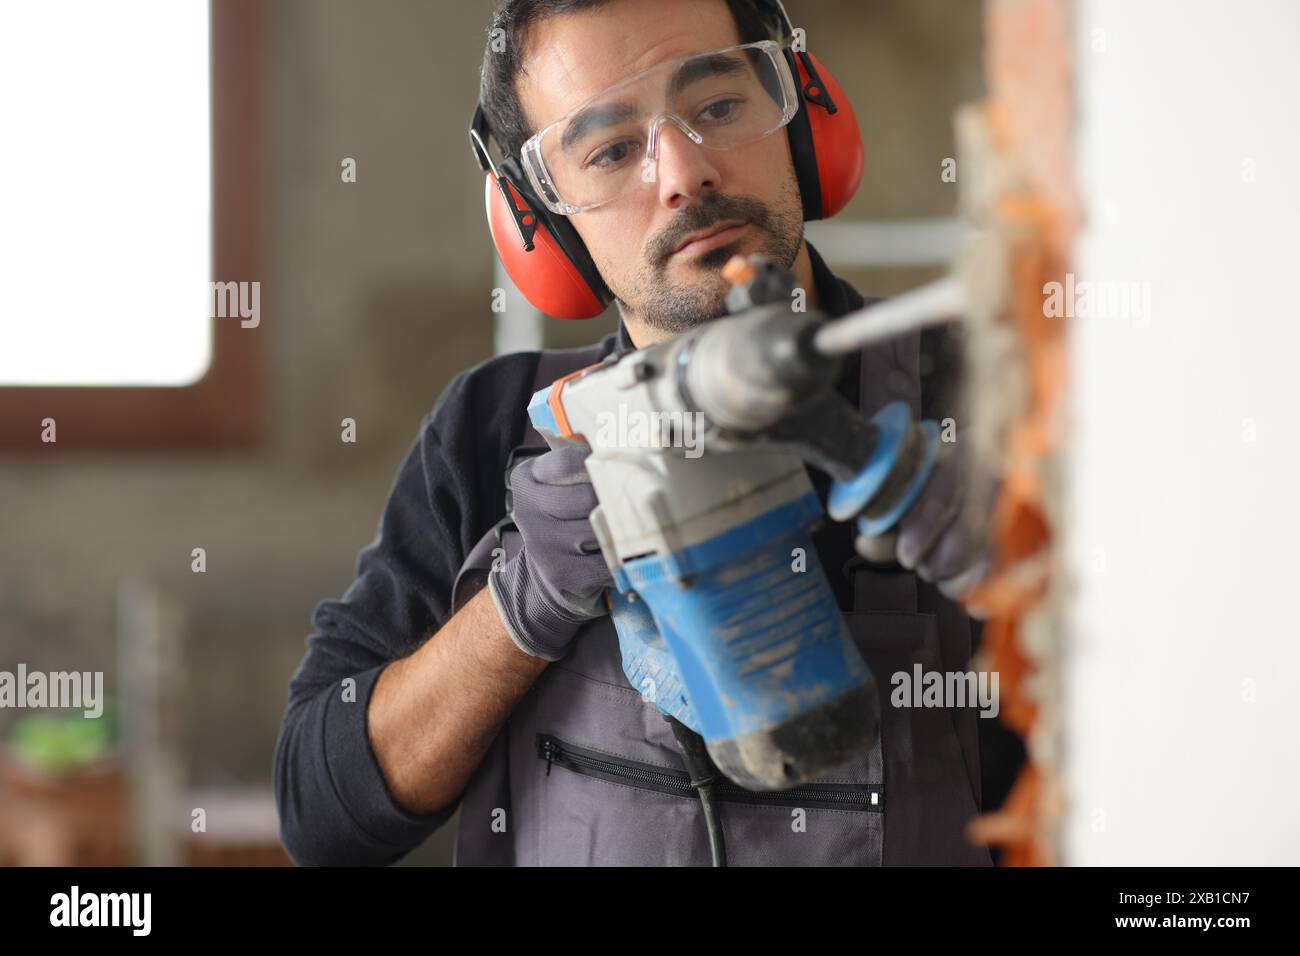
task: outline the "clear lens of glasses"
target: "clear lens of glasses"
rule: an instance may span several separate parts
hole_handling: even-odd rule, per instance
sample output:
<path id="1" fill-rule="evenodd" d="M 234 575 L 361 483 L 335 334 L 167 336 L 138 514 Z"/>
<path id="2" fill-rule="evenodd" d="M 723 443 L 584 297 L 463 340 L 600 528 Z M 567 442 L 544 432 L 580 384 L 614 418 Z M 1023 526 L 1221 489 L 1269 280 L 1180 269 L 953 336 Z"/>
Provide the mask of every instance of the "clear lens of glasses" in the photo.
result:
<path id="1" fill-rule="evenodd" d="M 601 205 L 655 180 L 659 139 L 664 123 L 674 123 L 699 146 L 717 150 L 736 148 L 769 135 L 787 124 L 798 109 L 797 89 L 779 44 L 770 40 L 700 54 L 660 64 L 612 86 L 532 137 L 523 147 L 523 164 L 535 191 L 552 211 L 568 215 Z"/>

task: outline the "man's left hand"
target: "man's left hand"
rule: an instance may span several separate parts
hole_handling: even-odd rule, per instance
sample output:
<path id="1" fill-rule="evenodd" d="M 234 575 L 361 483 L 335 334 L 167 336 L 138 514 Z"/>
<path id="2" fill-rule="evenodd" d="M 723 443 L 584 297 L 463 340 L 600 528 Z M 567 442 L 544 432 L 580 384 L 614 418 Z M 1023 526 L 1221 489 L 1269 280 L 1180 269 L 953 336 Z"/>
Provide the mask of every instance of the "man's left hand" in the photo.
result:
<path id="1" fill-rule="evenodd" d="M 970 478 L 969 456 L 958 443 L 940 443 L 938 460 L 919 497 L 890 532 L 878 536 L 858 535 L 856 542 L 858 552 L 869 561 L 881 563 L 895 561 L 928 582 L 936 583 L 942 593 L 955 600 L 961 599 L 987 575 L 991 560 L 988 530 L 995 493 L 975 493 Z"/>

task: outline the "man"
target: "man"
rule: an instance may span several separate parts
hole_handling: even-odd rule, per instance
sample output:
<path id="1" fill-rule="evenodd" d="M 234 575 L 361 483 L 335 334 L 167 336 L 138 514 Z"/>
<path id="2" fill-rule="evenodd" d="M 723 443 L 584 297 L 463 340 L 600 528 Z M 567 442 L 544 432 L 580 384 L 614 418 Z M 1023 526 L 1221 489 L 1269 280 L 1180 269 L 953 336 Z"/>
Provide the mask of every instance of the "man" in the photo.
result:
<path id="1" fill-rule="evenodd" d="M 504 472 L 526 429 L 525 407 L 545 368 L 533 353 L 500 356 L 459 375 L 441 396 L 396 478 L 374 542 L 360 554 L 357 579 L 341 599 L 318 606 L 306 657 L 295 676 L 276 754 L 276 788 L 284 844 L 300 864 L 383 864 L 399 859 L 461 808 L 458 864 L 707 864 L 709 838 L 669 728 L 622 676 L 615 633 L 593 597 L 612 582 L 587 520 L 596 503 L 578 451 L 554 451 L 527 459 L 510 473 L 511 525 L 493 562 L 494 530 L 506 515 Z M 832 274 L 803 237 L 803 210 L 788 138 L 781 129 L 730 149 L 704 149 L 675 121 L 660 122 L 653 150 L 635 136 L 574 159 L 573 170 L 602 185 L 639 149 L 650 174 L 622 178 L 620 190 L 583 194 L 573 180 L 551 176 L 568 199 L 599 199 L 568 216 L 621 310 L 621 329 L 584 358 L 651 344 L 725 313 L 721 266 L 731 255 L 764 252 L 792 271 L 812 307 L 837 317 L 863 305 L 862 297 Z M 871 755 L 794 794 L 731 793 L 721 804 L 728 853 L 734 863 L 988 863 L 987 852 L 965 845 L 960 830 L 978 808 L 979 760 L 973 720 L 943 709 L 933 712 L 889 712 Z M 768 38 L 772 26 L 751 0 L 505 0 L 495 18 L 483 73 L 482 106 L 504 155 L 519 156 L 527 139 L 619 83 L 671 74 L 681 58 Z M 953 471 L 938 472 L 897 536 L 860 546 L 889 566 L 864 567 L 848 526 L 826 523 L 814 541 L 853 636 L 883 687 L 896 670 L 964 668 L 970 656 L 971 622 L 929 580 L 959 592 L 970 581 L 971 547 L 951 530 L 957 496 Z M 867 412 L 901 396 L 919 410 L 916 337 L 911 335 L 847 363 L 839 389 Z M 710 107 L 707 120 L 725 123 L 729 107 Z M 824 499 L 827 480 L 813 475 Z"/>

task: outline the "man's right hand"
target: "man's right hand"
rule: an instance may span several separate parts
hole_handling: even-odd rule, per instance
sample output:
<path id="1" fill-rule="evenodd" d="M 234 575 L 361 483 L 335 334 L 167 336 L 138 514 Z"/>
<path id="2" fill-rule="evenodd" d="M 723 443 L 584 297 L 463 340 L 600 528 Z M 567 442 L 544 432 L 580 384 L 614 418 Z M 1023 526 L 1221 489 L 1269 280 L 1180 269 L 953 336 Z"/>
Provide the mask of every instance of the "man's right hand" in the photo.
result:
<path id="1" fill-rule="evenodd" d="M 614 584 L 588 519 L 598 503 L 584 464 L 591 448 L 575 445 L 554 450 L 519 464 L 511 473 L 512 517 L 523 539 L 522 550 L 490 575 L 489 585 L 494 603 L 513 642 L 526 653 L 550 661 L 562 659 L 581 625 L 606 613 L 602 591 Z"/>

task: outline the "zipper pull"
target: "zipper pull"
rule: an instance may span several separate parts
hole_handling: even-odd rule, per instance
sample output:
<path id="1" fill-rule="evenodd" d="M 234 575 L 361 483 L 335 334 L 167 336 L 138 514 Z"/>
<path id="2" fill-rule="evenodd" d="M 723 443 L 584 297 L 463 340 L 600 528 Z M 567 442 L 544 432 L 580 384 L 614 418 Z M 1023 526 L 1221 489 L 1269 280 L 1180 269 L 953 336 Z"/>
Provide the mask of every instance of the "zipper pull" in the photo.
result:
<path id="1" fill-rule="evenodd" d="M 543 743 L 543 748 L 546 758 L 546 777 L 550 776 L 553 759 L 558 756 L 559 748 L 557 744 L 552 740 L 548 740 Z"/>

